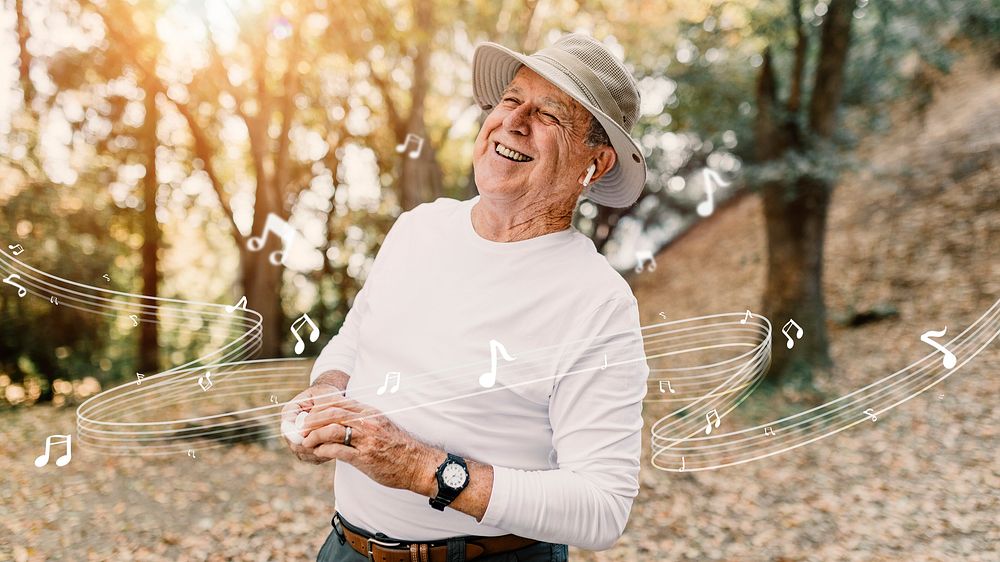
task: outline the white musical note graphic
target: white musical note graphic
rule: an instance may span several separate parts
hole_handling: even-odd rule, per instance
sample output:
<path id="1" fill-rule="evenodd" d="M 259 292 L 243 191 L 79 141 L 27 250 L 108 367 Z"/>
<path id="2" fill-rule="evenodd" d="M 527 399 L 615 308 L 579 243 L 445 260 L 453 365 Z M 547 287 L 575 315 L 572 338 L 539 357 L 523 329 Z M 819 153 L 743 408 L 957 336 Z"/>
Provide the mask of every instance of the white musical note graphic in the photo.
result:
<path id="1" fill-rule="evenodd" d="M 950 369 L 954 368 L 957 363 L 957 359 L 955 355 L 941 344 L 931 339 L 933 337 L 941 337 L 945 336 L 947 330 L 946 326 L 942 331 L 928 331 L 921 335 L 920 339 L 924 342 L 941 352 L 943 355 L 942 363 L 945 368 Z"/>
<path id="2" fill-rule="evenodd" d="M 751 317 L 751 311 L 748 309 L 745 316 L 740 322 L 742 324 L 746 324 L 746 323 Z"/>
<path id="3" fill-rule="evenodd" d="M 720 426 L 721 420 L 717 410 L 713 409 L 708 413 L 706 414 L 707 424 L 705 434 L 711 434 L 712 430 L 712 416 L 715 415 L 715 421 L 714 425 L 716 429 Z"/>
<path id="4" fill-rule="evenodd" d="M 265 244 L 269 234 L 274 233 L 282 242 L 282 249 L 272 252 L 269 256 L 269 260 L 272 265 L 283 265 L 285 261 L 285 256 L 292 246 L 298 234 L 287 222 L 274 213 L 269 213 L 266 219 L 264 228 L 260 236 L 253 236 L 248 239 L 247 244 L 247 248 L 251 251 L 255 252 L 261 250 Z"/>
<path id="5" fill-rule="evenodd" d="M 383 395 L 388 387 L 390 380 L 395 379 L 395 383 L 394 384 L 389 391 L 390 394 L 395 393 L 399 389 L 401 377 L 401 372 L 388 372 L 386 376 L 384 383 L 377 390 L 377 395 Z"/>
<path id="6" fill-rule="evenodd" d="M 708 168 L 702 169 L 707 200 L 699 203 L 696 210 L 698 214 L 704 217 L 711 215 L 714 210 L 714 192 L 716 188 L 714 184 L 724 187 L 730 184 L 724 181 L 715 171 Z"/>
<path id="7" fill-rule="evenodd" d="M 201 377 L 199 377 L 198 382 L 199 386 L 201 387 L 203 391 L 208 391 L 213 385 L 213 384 L 210 378 L 212 372 L 207 371 L 205 375 Z M 207 385 L 205 382 L 203 381 L 207 381 Z"/>
<path id="8" fill-rule="evenodd" d="M 138 326 L 137 316 L 135 315 L 129 315 L 129 318 L 132 319 L 134 326 L 134 327 Z"/>
<path id="9" fill-rule="evenodd" d="M 193 449 L 189 449 L 187 452 L 188 456 L 189 456 L 194 459 L 196 459 L 195 453 Z"/>
<path id="10" fill-rule="evenodd" d="M 299 335 L 297 329 L 304 324 L 310 325 L 311 330 L 309 338 L 310 342 L 316 342 L 320 335 L 320 332 L 317 326 L 310 318 L 307 314 L 303 314 L 300 318 L 293 322 L 290 329 L 297 341 L 294 348 L 295 354 L 301 354 L 305 348 L 305 343 Z"/>
<path id="11" fill-rule="evenodd" d="M 243 310 L 247 310 L 247 300 L 245 295 L 233 306 L 226 306 L 225 309 L 227 313 L 231 313 L 238 309 L 242 308 Z"/>
<path id="12" fill-rule="evenodd" d="M 496 340 L 490 339 L 491 366 L 491 371 L 483 374 L 479 378 L 479 383 L 482 387 L 487 388 L 493 387 L 496 381 L 497 367 L 497 352 L 499 351 L 505 360 L 510 361 L 515 360 L 515 357 L 510 356 L 504 346 Z"/>
<path id="13" fill-rule="evenodd" d="M 145 375 L 140 373 L 136 373 L 137 377 L 137 386 L 141 385 L 141 382 Z"/>
<path id="14" fill-rule="evenodd" d="M 803 329 L 791 318 L 784 326 L 782 329 L 782 332 L 788 340 L 786 345 L 788 349 L 792 349 L 794 345 L 794 341 L 788 332 L 793 326 L 797 329 L 796 336 L 797 339 L 801 339 L 803 337 L 804 333 Z"/>
<path id="15" fill-rule="evenodd" d="M 56 296 L 52 296 L 51 298 L 50 296 L 50 303 L 54 304 L 58 306 L 59 304 L 58 300 Z"/>
<path id="16" fill-rule="evenodd" d="M 13 255 L 16 256 L 20 255 L 24 251 L 23 247 L 19 244 L 15 244 L 17 245 L 8 245 L 8 249 L 12 250 L 13 251 Z"/>
<path id="17" fill-rule="evenodd" d="M 661 393 L 665 392 L 664 387 L 664 383 L 666 383 L 667 389 L 668 389 L 670 393 L 675 393 L 674 388 L 673 390 L 670 381 L 665 381 L 661 380 L 660 382 L 659 380 L 659 388 Z"/>
<path id="18" fill-rule="evenodd" d="M 765 435 L 769 435 L 774 436 L 774 432 L 773 429 L 769 426 L 765 428 L 764 433 Z"/>
<path id="19" fill-rule="evenodd" d="M 397 153 L 403 153 L 413 140 L 416 147 L 408 153 L 409 158 L 414 159 L 418 158 L 420 155 L 424 141 L 423 137 L 413 134 L 407 134 L 407 135 L 403 143 L 397 145 L 395 149 Z"/>
<path id="20" fill-rule="evenodd" d="M 650 250 L 636 251 L 636 258 L 637 264 L 635 268 L 635 273 L 641 273 L 644 269 L 644 264 L 648 263 L 649 267 L 648 271 L 655 271 L 657 265 L 654 257 Z"/>
<path id="21" fill-rule="evenodd" d="M 875 414 L 873 409 L 870 408 L 865 410 L 864 411 L 865 416 L 870 418 L 873 423 L 877 421 L 878 418 Z"/>
<path id="22" fill-rule="evenodd" d="M 52 435 L 46 438 L 45 445 L 45 449 L 43 454 L 35 459 L 34 464 L 36 467 L 40 468 L 48 463 L 50 456 L 50 449 L 53 444 L 66 444 L 66 453 L 56 459 L 56 463 L 57 467 L 62 467 L 66 465 L 70 462 L 72 457 L 71 452 L 71 435 Z"/>
<path id="23" fill-rule="evenodd" d="M 686 466 L 685 463 L 685 457 L 682 456 L 682 465 L 680 469 L 680 473 L 681 472 L 685 471 Z"/>
<path id="24" fill-rule="evenodd" d="M 18 296 L 22 299 L 27 293 L 25 288 L 18 284 L 13 282 L 13 279 L 21 279 L 18 273 L 8 275 L 2 282 L 11 285 L 18 289 Z"/>

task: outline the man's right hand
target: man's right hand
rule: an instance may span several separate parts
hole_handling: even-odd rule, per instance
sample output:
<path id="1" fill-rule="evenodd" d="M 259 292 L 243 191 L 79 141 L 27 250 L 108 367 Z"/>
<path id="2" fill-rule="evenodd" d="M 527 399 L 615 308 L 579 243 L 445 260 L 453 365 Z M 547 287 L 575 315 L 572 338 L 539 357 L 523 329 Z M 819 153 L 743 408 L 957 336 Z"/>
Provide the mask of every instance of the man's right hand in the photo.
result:
<path id="1" fill-rule="evenodd" d="M 318 380 L 313 385 L 297 395 L 284 406 L 281 413 L 281 423 L 288 422 L 294 425 L 296 417 L 302 412 L 309 412 L 314 406 L 337 402 L 343 395 L 342 389 L 335 385 Z M 315 456 L 312 448 L 293 443 L 285 437 L 290 448 L 300 460 L 316 464 L 321 464 L 331 459 L 322 459 Z"/>

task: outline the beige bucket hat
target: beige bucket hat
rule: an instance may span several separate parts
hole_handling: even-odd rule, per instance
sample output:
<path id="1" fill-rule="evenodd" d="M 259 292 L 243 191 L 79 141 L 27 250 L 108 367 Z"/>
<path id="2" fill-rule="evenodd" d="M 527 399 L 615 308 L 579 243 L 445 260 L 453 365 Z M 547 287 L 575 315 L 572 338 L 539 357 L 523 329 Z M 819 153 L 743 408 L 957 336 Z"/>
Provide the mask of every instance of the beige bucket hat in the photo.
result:
<path id="1" fill-rule="evenodd" d="M 629 133 L 638 118 L 640 98 L 635 80 L 625 67 L 601 43 L 586 35 L 570 34 L 563 36 L 552 45 L 529 56 L 512 50 L 495 43 L 482 43 L 477 46 L 473 60 L 474 99 L 484 111 L 492 110 L 499 102 L 503 91 L 523 64 L 537 73 L 581 104 L 597 118 L 607 132 L 617 156 L 615 166 L 597 181 L 586 187 L 582 195 L 604 206 L 621 208 L 630 206 L 637 200 L 645 185 L 646 169 L 643 154 Z"/>

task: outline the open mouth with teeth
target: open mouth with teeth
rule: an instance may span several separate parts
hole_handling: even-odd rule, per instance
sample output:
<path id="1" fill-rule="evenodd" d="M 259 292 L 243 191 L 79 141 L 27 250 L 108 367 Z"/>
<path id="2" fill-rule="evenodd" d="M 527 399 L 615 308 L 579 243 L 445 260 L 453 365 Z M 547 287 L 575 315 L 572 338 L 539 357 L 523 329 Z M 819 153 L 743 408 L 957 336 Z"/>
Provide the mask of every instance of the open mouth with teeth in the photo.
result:
<path id="1" fill-rule="evenodd" d="M 495 152 L 506 159 L 516 162 L 528 162 L 533 160 L 533 158 L 516 151 L 499 143 L 495 143 Z"/>

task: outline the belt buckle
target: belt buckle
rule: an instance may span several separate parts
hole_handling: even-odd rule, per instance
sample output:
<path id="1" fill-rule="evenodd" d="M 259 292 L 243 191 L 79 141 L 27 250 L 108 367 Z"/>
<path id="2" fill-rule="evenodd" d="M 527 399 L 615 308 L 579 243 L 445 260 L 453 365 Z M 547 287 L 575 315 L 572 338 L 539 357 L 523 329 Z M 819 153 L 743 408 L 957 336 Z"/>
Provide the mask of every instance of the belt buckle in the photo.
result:
<path id="1" fill-rule="evenodd" d="M 401 546 L 402 542 L 396 542 L 382 541 L 375 538 L 375 537 L 371 537 L 367 539 L 367 554 L 369 562 L 375 562 L 373 554 L 372 542 L 380 546 L 388 548 Z"/>

